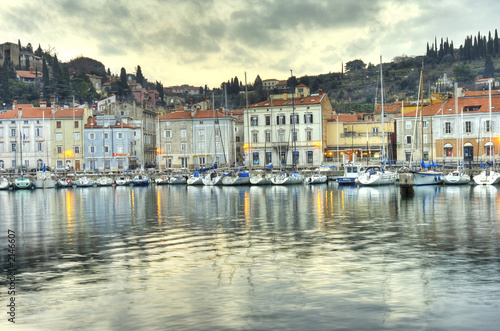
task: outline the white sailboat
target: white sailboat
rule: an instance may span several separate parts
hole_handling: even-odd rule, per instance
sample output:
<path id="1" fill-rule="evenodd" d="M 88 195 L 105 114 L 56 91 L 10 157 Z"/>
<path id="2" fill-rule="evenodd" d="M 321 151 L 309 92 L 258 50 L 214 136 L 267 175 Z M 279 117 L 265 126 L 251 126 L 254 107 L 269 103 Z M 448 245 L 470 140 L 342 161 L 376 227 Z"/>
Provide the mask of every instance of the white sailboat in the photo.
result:
<path id="1" fill-rule="evenodd" d="M 215 171 L 214 171 L 209 174 L 206 174 L 203 178 L 203 185 L 208 186 L 220 186 L 223 184 L 223 180 L 224 176 L 219 173 Z"/>
<path id="2" fill-rule="evenodd" d="M 385 171 L 383 167 L 377 166 L 370 166 L 366 168 L 365 172 L 360 175 L 357 179 L 357 183 L 363 186 L 374 186 L 387 185 L 394 184 L 398 178 L 398 174 L 393 172 Z"/>
<path id="3" fill-rule="evenodd" d="M 1 178 L 0 176 L 0 190 L 7 190 L 11 187 L 11 183 L 10 182 L 7 178 L 2 176 Z"/>
<path id="4" fill-rule="evenodd" d="M 500 183 L 500 173 L 492 170 L 487 170 L 490 167 L 484 166 L 482 167 L 486 168 L 477 175 L 473 177 L 474 182 L 479 185 L 492 185 Z M 491 89 L 491 84 L 492 80 L 491 79 L 488 81 L 489 93 L 489 108 L 490 126 L 491 126 L 492 122 L 492 116 L 491 112 L 492 112 Z M 492 126 L 490 129 L 490 147 L 492 144 Z M 492 160 L 493 152 L 490 152 L 490 164 L 493 164 Z"/>
<path id="5" fill-rule="evenodd" d="M 274 185 L 287 185 L 302 184 L 304 180 L 303 176 L 300 175 L 294 172 L 295 173 L 282 173 L 273 177 L 270 182 Z"/>
<path id="6" fill-rule="evenodd" d="M 452 171 L 444 176 L 443 179 L 444 184 L 449 185 L 463 185 L 467 184 L 471 181 L 471 177 L 467 174 L 462 171 L 463 167 L 460 166 L 459 157 L 459 153 L 460 149 L 458 147 L 459 145 L 458 136 L 456 141 L 457 151 L 457 169 Z M 458 125 L 458 90 L 457 83 L 455 83 L 455 112 Z"/>
<path id="7" fill-rule="evenodd" d="M 305 178 L 304 182 L 307 184 L 322 184 L 327 183 L 328 177 L 325 175 L 318 172 L 306 177 Z"/>
<path id="8" fill-rule="evenodd" d="M 55 180 L 53 176 L 53 175 L 50 171 L 46 171 L 45 164 L 44 167 L 42 171 L 37 171 L 36 176 L 36 178 L 34 182 L 35 188 L 40 188 L 44 189 L 49 188 L 55 188 L 57 184 L 56 178 Z"/>

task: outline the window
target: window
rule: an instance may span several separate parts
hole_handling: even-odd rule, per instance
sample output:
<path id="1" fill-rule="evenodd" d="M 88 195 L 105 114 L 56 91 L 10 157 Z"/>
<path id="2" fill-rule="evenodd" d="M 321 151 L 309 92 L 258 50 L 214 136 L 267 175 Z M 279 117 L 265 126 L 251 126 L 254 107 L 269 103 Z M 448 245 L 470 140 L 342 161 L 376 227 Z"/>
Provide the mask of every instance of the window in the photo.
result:
<path id="1" fill-rule="evenodd" d="M 186 125 L 186 122 L 185 121 L 181 121 L 181 125 Z"/>
<path id="2" fill-rule="evenodd" d="M 278 142 L 280 143 L 284 143 L 284 132 L 282 131 L 278 133 Z"/>
<path id="3" fill-rule="evenodd" d="M 465 127 L 465 132 L 468 133 L 472 133 L 473 131 L 472 123 L 471 121 L 467 121 L 464 123 Z"/>
<path id="4" fill-rule="evenodd" d="M 57 146 L 56 149 L 56 153 L 58 154 L 62 154 L 62 146 Z"/>
<path id="5" fill-rule="evenodd" d="M 25 139 L 29 138 L 29 128 L 23 128 L 23 139 Z"/>
<path id="6" fill-rule="evenodd" d="M 267 126 L 271 125 L 271 116 L 267 115 L 265 117 L 265 125 Z"/>
<path id="7" fill-rule="evenodd" d="M 310 124 L 313 123 L 313 114 L 304 114 L 304 121 L 306 124 Z"/>
<path id="8" fill-rule="evenodd" d="M 452 133 L 452 129 L 451 122 L 445 122 L 445 133 Z"/>
<path id="9" fill-rule="evenodd" d="M 412 142 L 412 136 L 408 135 L 405 140 L 406 140 L 406 144 L 411 144 Z"/>
<path id="10" fill-rule="evenodd" d="M 260 161 L 259 163 L 259 154 L 260 153 L 256 152 L 254 153 L 253 154 L 253 164 L 255 165 L 259 165 Z"/>
<path id="11" fill-rule="evenodd" d="M 285 125 L 286 123 L 285 119 L 285 115 L 278 115 L 277 118 L 277 124 L 280 125 Z"/>
<path id="12" fill-rule="evenodd" d="M 184 157 L 179 159 L 181 159 L 181 167 L 183 168 L 187 168 L 188 166 L 188 158 Z"/>
<path id="13" fill-rule="evenodd" d="M 423 137 L 423 143 L 426 144 L 428 143 L 428 138 L 427 134 L 424 134 Z"/>
<path id="14" fill-rule="evenodd" d="M 486 120 L 484 123 L 484 131 L 487 132 L 493 132 L 494 130 L 494 121 Z"/>
<path id="15" fill-rule="evenodd" d="M 43 152 L 43 142 L 36 142 L 36 151 L 39 152 Z"/>
<path id="16" fill-rule="evenodd" d="M 59 129 L 61 128 L 61 121 L 56 121 L 56 128 Z"/>
<path id="17" fill-rule="evenodd" d="M 10 137 L 16 137 L 16 130 L 15 128 L 11 128 L 10 131 Z"/>
<path id="18" fill-rule="evenodd" d="M 453 155 L 453 149 L 451 144 L 448 143 L 444 145 L 444 156 L 447 157 L 452 157 Z"/>
<path id="19" fill-rule="evenodd" d="M 169 152 L 171 151 L 171 143 L 166 143 L 165 147 L 166 145 L 166 151 Z"/>
<path id="20" fill-rule="evenodd" d="M 272 152 L 266 152 L 265 160 L 265 164 L 267 164 L 268 165 L 272 163 Z"/>
<path id="21" fill-rule="evenodd" d="M 290 115 L 290 124 L 299 124 L 299 119 L 298 121 L 299 116 L 297 115 Z"/>
<path id="22" fill-rule="evenodd" d="M 265 139 L 266 143 L 272 142 L 271 141 L 271 132 L 267 131 L 266 130 L 265 136 L 266 134 L 266 139 L 265 137 L 266 141 Z"/>
<path id="23" fill-rule="evenodd" d="M 187 143 L 181 143 L 181 151 L 187 151 Z"/>
<path id="24" fill-rule="evenodd" d="M 236 136 L 236 142 L 240 142 L 240 136 Z"/>
<path id="25" fill-rule="evenodd" d="M 379 128 L 377 127 L 372 127 L 372 135 L 377 136 L 379 132 Z"/>
<path id="26" fill-rule="evenodd" d="M 296 142 L 297 140 L 297 131 L 294 131 L 293 134 L 293 141 Z"/>
<path id="27" fill-rule="evenodd" d="M 123 133 L 122 132 L 118 132 L 117 134 L 117 138 L 119 139 L 123 139 Z"/>
<path id="28" fill-rule="evenodd" d="M 11 146 L 10 151 L 12 152 L 16 152 L 17 148 L 17 144 L 15 143 L 11 143 L 10 148 Z"/>
<path id="29" fill-rule="evenodd" d="M 308 141 L 312 141 L 312 132 L 313 131 L 309 130 L 307 131 L 306 132 L 306 140 Z"/>
<path id="30" fill-rule="evenodd" d="M 74 135 L 74 140 L 76 141 L 80 140 L 80 137 L 79 132 L 75 132 Z"/>
<path id="31" fill-rule="evenodd" d="M 423 121 L 423 128 L 428 128 L 428 122 L 427 121 Z"/>
<path id="32" fill-rule="evenodd" d="M 170 122 L 168 121 L 166 122 L 165 123 L 166 126 L 170 126 Z"/>
<path id="33" fill-rule="evenodd" d="M 12 168 L 16 168 L 16 160 L 12 160 L 11 165 L 12 163 Z"/>
<path id="34" fill-rule="evenodd" d="M 280 164 L 286 164 L 286 153 L 284 152 L 280 152 Z"/>
<path id="35" fill-rule="evenodd" d="M 186 138 L 187 134 L 186 136 L 186 129 L 181 129 L 180 134 L 181 132 L 181 138 Z"/>
<path id="36" fill-rule="evenodd" d="M 104 147 L 104 153 L 109 153 L 109 147 L 110 146 L 106 145 Z"/>
<path id="37" fill-rule="evenodd" d="M 88 138 L 89 136 L 89 140 L 95 140 L 95 133 L 89 133 Z"/>
<path id="38" fill-rule="evenodd" d="M 258 141 L 258 134 L 257 132 L 253 132 L 252 135 L 252 141 L 253 143 L 257 143 Z"/>
<path id="39" fill-rule="evenodd" d="M 494 151 L 494 146 L 488 142 L 485 146 L 486 154 L 488 156 L 493 155 Z"/>
<path id="40" fill-rule="evenodd" d="M 407 130 L 412 129 L 412 122 L 410 121 L 406 121 L 406 128 Z"/>
<path id="41" fill-rule="evenodd" d="M 299 156 L 299 152 L 293 152 L 293 164 L 297 165 L 298 164 Z"/>
<path id="42" fill-rule="evenodd" d="M 199 164 L 200 166 L 204 166 L 205 164 L 205 157 L 199 157 L 198 160 L 199 160 Z"/>
<path id="43" fill-rule="evenodd" d="M 76 154 L 80 154 L 80 146 L 74 146 L 74 153 Z"/>
<path id="44" fill-rule="evenodd" d="M 251 119 L 251 126 L 258 126 L 258 117 L 256 116 L 252 116 Z"/>
<path id="45" fill-rule="evenodd" d="M 220 130 L 217 128 L 215 128 L 215 135 L 216 137 L 220 136 Z"/>
<path id="46" fill-rule="evenodd" d="M 307 151 L 307 163 L 313 163 L 313 152 L 311 151 Z"/>
<path id="47" fill-rule="evenodd" d="M 62 141 L 62 134 L 60 133 L 56 133 L 56 141 Z"/>
<path id="48" fill-rule="evenodd" d="M 204 138 L 205 136 L 205 130 L 203 129 L 199 129 L 198 132 L 199 138 Z"/>
<path id="49" fill-rule="evenodd" d="M 109 139 L 109 133 L 105 132 L 107 133 L 104 133 L 104 138 L 105 140 Z"/>
<path id="50" fill-rule="evenodd" d="M 35 136 L 37 137 L 41 137 L 42 135 L 42 128 L 40 127 L 36 127 L 35 130 Z"/>
<path id="51" fill-rule="evenodd" d="M 74 121 L 74 128 L 78 128 L 79 126 L 79 122 L 78 121 Z"/>
<path id="52" fill-rule="evenodd" d="M 4 168 L 3 169 L 5 168 L 4 161 L 2 160 L 0 160 L 0 168 Z"/>
<path id="53" fill-rule="evenodd" d="M 104 162 L 104 168 L 106 169 L 110 169 L 110 161 L 109 159 L 105 159 Z"/>
<path id="54" fill-rule="evenodd" d="M 117 153 L 119 154 L 123 154 L 123 145 L 117 145 Z"/>
<path id="55" fill-rule="evenodd" d="M 24 149 L 21 151 L 25 152 L 29 152 L 29 142 L 23 142 L 22 148 Z"/>
<path id="56" fill-rule="evenodd" d="M 94 146 L 90 146 L 89 149 L 89 153 L 91 154 L 95 154 L 95 147 Z"/>
<path id="57" fill-rule="evenodd" d="M 199 124 L 203 124 L 203 121 L 199 121 Z M 204 163 L 203 162 L 203 164 L 204 164 Z"/>
<path id="58" fill-rule="evenodd" d="M 164 130 L 164 134 L 163 137 L 167 138 L 171 138 L 172 136 L 172 131 L 170 130 Z"/>

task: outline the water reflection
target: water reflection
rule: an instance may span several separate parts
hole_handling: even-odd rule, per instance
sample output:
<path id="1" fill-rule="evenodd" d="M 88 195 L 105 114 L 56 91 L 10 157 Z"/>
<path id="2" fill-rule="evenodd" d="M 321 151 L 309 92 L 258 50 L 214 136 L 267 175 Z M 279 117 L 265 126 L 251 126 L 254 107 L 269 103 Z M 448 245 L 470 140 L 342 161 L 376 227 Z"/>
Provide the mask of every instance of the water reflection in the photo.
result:
<path id="1" fill-rule="evenodd" d="M 500 322 L 497 311 L 500 301 L 500 229 L 498 223 L 498 189 L 494 187 L 418 187 L 413 198 L 402 198 L 397 187 L 339 187 L 329 184 L 320 186 L 220 187 L 169 186 L 98 188 L 25 192 L 0 192 L 0 204 L 10 207 L 3 212 L 0 232 L 17 229 L 19 244 L 20 300 L 27 303 L 23 315 L 24 327 L 41 329 L 195 329 L 199 330 L 278 329 L 438 329 L 475 327 L 487 330 Z M 5 251 L 0 254 L 2 265 L 7 264 Z"/>

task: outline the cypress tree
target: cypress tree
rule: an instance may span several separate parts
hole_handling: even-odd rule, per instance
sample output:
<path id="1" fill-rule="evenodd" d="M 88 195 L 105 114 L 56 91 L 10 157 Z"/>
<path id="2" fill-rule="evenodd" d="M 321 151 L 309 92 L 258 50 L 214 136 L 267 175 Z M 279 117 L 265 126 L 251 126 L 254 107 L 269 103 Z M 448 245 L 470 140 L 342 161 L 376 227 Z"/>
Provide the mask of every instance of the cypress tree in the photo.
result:
<path id="1" fill-rule="evenodd" d="M 494 55 L 497 56 L 498 56 L 499 52 L 499 41 L 498 36 L 497 29 L 495 29 L 494 44 Z"/>
<path id="2" fill-rule="evenodd" d="M 494 77 L 495 70 L 494 65 L 492 59 L 492 57 L 489 53 L 486 57 L 485 62 L 485 66 L 484 71 L 483 78 L 494 78 L 495 76 Z"/>

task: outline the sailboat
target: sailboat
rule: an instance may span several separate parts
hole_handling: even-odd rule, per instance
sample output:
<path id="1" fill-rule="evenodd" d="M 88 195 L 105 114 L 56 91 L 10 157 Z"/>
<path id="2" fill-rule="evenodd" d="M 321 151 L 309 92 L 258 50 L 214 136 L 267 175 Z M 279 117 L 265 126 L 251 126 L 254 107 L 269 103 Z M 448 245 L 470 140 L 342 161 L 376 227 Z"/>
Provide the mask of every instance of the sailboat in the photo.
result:
<path id="1" fill-rule="evenodd" d="M 1 176 L 3 177 L 0 177 L 0 190 L 6 190 L 10 189 L 11 185 L 10 181 L 5 177 Z"/>
<path id="2" fill-rule="evenodd" d="M 457 148 L 457 169 L 449 173 L 443 177 L 444 184 L 449 185 L 462 185 L 467 184 L 471 181 L 471 177 L 467 174 L 462 171 L 463 167 L 460 167 L 459 157 L 458 152 L 461 149 Z M 457 83 L 455 83 L 455 111 L 458 124 L 458 92 Z M 456 146 L 458 147 L 459 145 L 457 136 Z"/>
<path id="3" fill-rule="evenodd" d="M 489 166 L 485 166 L 481 161 L 481 166 L 485 169 L 477 175 L 473 177 L 474 182 L 479 185 L 491 185 L 500 183 L 500 173 L 495 171 L 489 170 Z M 491 79 L 488 81 L 489 93 L 489 109 L 490 125 L 491 127 L 492 119 L 491 112 L 492 112 L 491 89 L 491 84 L 492 80 Z M 492 157 L 493 152 L 490 152 L 490 159 L 489 164 L 493 165 Z M 492 135 L 492 129 L 490 126 L 490 145 L 491 147 Z"/>
<path id="4" fill-rule="evenodd" d="M 271 180 L 272 184 L 277 185 L 285 185 L 298 184 L 302 184 L 304 180 L 303 176 L 299 175 L 296 171 L 297 171 L 296 144 L 295 134 L 292 134 L 293 150 L 292 156 L 293 172 L 285 172 L 275 176 Z M 292 105 L 292 122 L 293 126 L 292 129 L 295 133 L 295 105 L 294 96 L 295 92 L 293 84 L 293 79 L 291 79 L 292 85 L 291 83 Z M 292 70 L 291 72 L 291 77 L 293 78 Z"/>
<path id="5" fill-rule="evenodd" d="M 420 156 L 422 157 L 420 166 L 420 170 L 414 171 L 413 174 L 413 185 L 417 186 L 430 185 L 435 185 L 442 184 L 443 182 L 444 173 L 440 171 L 434 170 L 438 165 L 432 161 L 428 164 L 425 164 L 424 156 L 423 129 L 423 70 L 421 70 L 420 81 L 420 94 L 421 106 L 420 111 L 421 141 L 421 151 Z M 417 110 L 415 118 L 416 119 L 418 115 L 418 105 Z M 415 134 L 416 132 L 417 125 L 415 125 Z"/>
<path id="6" fill-rule="evenodd" d="M 397 174 L 389 171 L 385 171 L 383 167 L 379 166 L 373 166 L 365 168 L 367 169 L 355 179 L 356 183 L 365 186 L 375 186 L 395 184 L 397 178 Z M 381 87 L 381 111 L 382 133 L 382 158 L 385 164 L 386 157 L 385 156 L 385 144 L 384 107 L 384 96 L 383 85 L 382 72 L 382 57 L 380 57 L 380 65 Z"/>
<path id="7" fill-rule="evenodd" d="M 12 184 L 15 190 L 20 189 L 33 189 L 35 188 L 34 184 L 31 179 L 25 176 L 24 175 L 24 167 L 22 163 L 22 151 L 23 137 L 21 133 L 20 134 L 20 156 L 21 160 L 20 173 L 20 177 L 15 178 Z M 19 118 L 23 117 L 22 116 L 21 110 L 20 113 Z"/>
<path id="8" fill-rule="evenodd" d="M 41 189 L 50 188 L 54 188 L 57 186 L 57 182 L 53 177 L 53 176 L 50 171 L 46 171 L 46 167 L 44 163 L 42 171 L 37 171 L 36 176 L 36 178 L 34 182 L 35 188 L 43 188 Z"/>

